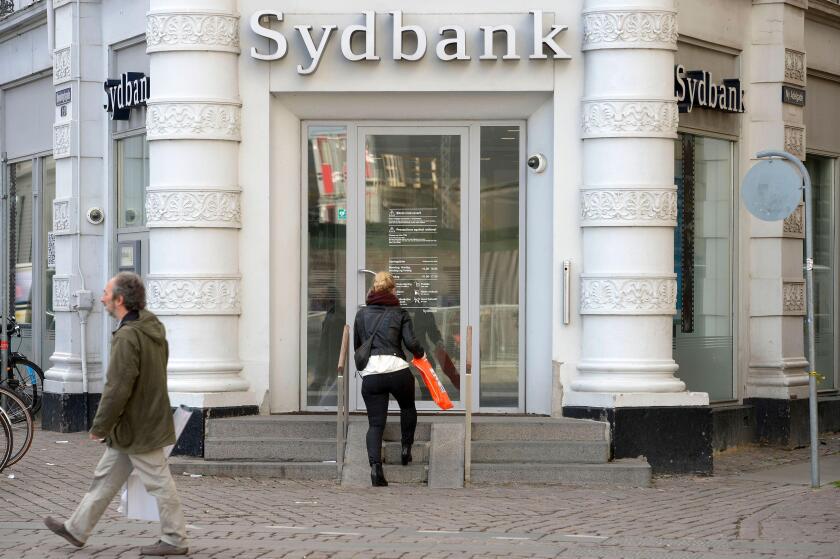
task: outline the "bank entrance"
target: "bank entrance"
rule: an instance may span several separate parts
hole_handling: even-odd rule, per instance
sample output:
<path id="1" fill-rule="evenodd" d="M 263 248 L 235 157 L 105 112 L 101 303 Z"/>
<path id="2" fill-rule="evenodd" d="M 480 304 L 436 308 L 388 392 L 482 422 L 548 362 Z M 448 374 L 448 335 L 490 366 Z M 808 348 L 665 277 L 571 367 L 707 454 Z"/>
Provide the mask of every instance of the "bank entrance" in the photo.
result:
<path id="1" fill-rule="evenodd" d="M 352 324 L 356 311 L 363 305 L 375 271 L 388 270 L 395 276 L 398 297 L 413 319 L 415 330 L 458 410 L 464 410 L 463 378 L 468 325 L 473 326 L 474 411 L 524 412 L 524 236 L 519 229 L 524 220 L 524 127 L 522 122 L 394 123 L 334 123 L 306 122 L 302 130 L 306 156 L 302 173 L 305 181 L 303 255 L 305 313 L 303 319 L 301 402 L 310 411 L 333 409 L 336 403 L 336 363 L 344 323 Z M 350 376 L 351 409 L 364 410 L 359 378 Z M 417 409 L 430 411 L 438 409 L 418 381 Z"/>

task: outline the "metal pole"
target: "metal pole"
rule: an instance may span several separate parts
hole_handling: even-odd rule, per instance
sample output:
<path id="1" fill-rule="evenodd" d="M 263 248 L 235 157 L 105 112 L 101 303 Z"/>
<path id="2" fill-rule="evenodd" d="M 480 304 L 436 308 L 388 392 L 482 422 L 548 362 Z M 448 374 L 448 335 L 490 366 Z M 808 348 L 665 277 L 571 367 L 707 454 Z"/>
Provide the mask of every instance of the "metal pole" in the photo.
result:
<path id="1" fill-rule="evenodd" d="M 337 427 L 336 440 L 337 444 L 336 451 L 337 470 L 339 479 L 341 478 L 343 470 L 345 446 L 347 430 L 347 411 L 348 407 L 347 398 L 347 393 L 345 386 L 347 383 L 346 373 L 348 361 L 349 345 L 349 325 L 345 325 L 343 329 L 342 340 L 337 368 Z"/>
<path id="2" fill-rule="evenodd" d="M 8 243 L 9 238 L 7 213 L 8 209 L 7 176 L 7 167 L 5 154 L 3 154 L 0 166 L 0 235 L 2 239 L 0 246 L 0 341 L 0 375 L 5 376 L 7 369 L 9 351 L 7 325 L 9 308 L 8 295 L 9 289 L 6 283 L 8 279 L 7 267 L 9 258 Z"/>
<path id="3" fill-rule="evenodd" d="M 756 153 L 757 158 L 779 157 L 783 158 L 795 165 L 803 178 L 804 186 L 805 226 L 805 260 L 804 267 L 806 286 L 806 329 L 807 335 L 806 344 L 807 358 L 809 365 L 809 405 L 810 427 L 811 482 L 812 488 L 818 488 L 820 484 L 819 464 L 818 415 L 817 391 L 816 384 L 818 375 L 815 362 L 815 348 L 813 282 L 813 227 L 812 186 L 809 174 L 803 163 L 796 157 L 786 152 L 766 150 Z"/>
<path id="4" fill-rule="evenodd" d="M 471 441 L 472 419 L 472 349 L 473 333 L 472 326 L 467 326 L 466 361 L 465 386 L 464 401 L 465 399 L 465 432 L 464 449 L 465 453 L 464 458 L 464 479 L 465 485 L 470 483 L 471 479 Z"/>

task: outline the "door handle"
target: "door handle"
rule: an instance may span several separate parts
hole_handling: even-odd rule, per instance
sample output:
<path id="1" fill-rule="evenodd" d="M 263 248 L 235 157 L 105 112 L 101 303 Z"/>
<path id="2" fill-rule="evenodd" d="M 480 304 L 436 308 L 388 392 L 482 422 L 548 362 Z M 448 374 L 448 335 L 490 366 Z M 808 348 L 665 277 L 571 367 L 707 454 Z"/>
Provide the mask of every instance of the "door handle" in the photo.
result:
<path id="1" fill-rule="evenodd" d="M 361 273 L 365 273 L 374 276 L 376 275 L 376 272 L 373 271 L 368 269 L 359 269 L 358 272 Z"/>

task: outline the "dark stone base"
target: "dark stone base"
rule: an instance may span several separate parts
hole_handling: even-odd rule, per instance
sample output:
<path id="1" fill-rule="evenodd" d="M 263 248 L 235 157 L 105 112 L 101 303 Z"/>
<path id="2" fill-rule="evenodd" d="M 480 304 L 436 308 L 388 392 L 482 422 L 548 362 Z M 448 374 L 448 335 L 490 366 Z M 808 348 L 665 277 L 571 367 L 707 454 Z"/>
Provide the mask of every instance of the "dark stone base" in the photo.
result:
<path id="1" fill-rule="evenodd" d="M 563 415 L 567 417 L 608 421 L 611 428 L 611 454 L 614 459 L 644 457 L 648 460 L 654 474 L 690 474 L 711 475 L 713 471 L 712 433 L 713 423 L 711 408 L 707 406 L 672 407 L 618 408 L 573 407 L 563 407 Z"/>
<path id="2" fill-rule="evenodd" d="M 809 399 L 794 399 L 790 400 L 761 398 L 744 399 L 744 404 L 752 406 L 755 410 L 756 426 L 756 442 L 778 446 L 791 449 L 808 446 L 810 442 Z M 818 397 L 818 417 L 819 429 L 821 433 L 836 431 L 840 430 L 840 397 Z"/>
<path id="3" fill-rule="evenodd" d="M 730 448 L 753 443 L 756 439 L 755 411 L 753 406 L 745 405 L 727 405 L 712 407 L 713 427 L 713 449 L 718 452 Z"/>
<path id="4" fill-rule="evenodd" d="M 41 410 L 42 429 L 49 431 L 54 431 L 63 433 L 85 431 L 89 429 L 97 409 L 102 394 L 87 393 L 87 400 L 84 394 L 62 394 L 45 392 L 43 396 L 43 404 Z"/>
<path id="5" fill-rule="evenodd" d="M 185 408 L 194 412 L 173 449 L 172 455 L 199 457 L 204 458 L 204 445 L 207 420 L 213 418 L 236 417 L 241 416 L 256 415 L 260 412 L 257 405 L 246 406 L 211 408 Z"/>

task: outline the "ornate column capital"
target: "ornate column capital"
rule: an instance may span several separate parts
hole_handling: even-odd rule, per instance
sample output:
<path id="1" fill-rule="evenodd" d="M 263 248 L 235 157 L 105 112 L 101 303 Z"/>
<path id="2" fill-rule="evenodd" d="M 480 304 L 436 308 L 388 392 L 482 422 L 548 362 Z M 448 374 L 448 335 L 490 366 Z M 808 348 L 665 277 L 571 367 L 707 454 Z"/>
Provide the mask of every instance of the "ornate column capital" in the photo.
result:
<path id="1" fill-rule="evenodd" d="M 591 98 L 583 100 L 582 128 L 582 139 L 613 137 L 663 138 L 676 139 L 679 120 L 679 115 L 676 100 L 670 99 L 606 99 Z"/>
<path id="2" fill-rule="evenodd" d="M 676 11 L 635 8 L 631 9 L 611 8 L 594 8 L 583 11 L 583 51 L 602 49 L 625 49 L 632 48 L 677 50 L 677 16 Z"/>
<path id="3" fill-rule="evenodd" d="M 210 227 L 237 228 L 241 227 L 241 214 L 240 193 L 239 189 L 199 189 L 184 187 L 175 187 L 157 186 L 146 191 L 145 209 L 148 227 L 153 228 L 178 227 Z"/>
<path id="4" fill-rule="evenodd" d="M 663 275 L 640 275 L 628 276 L 593 274 L 581 274 L 581 299 L 580 314 L 585 315 L 672 315 L 676 313 L 676 299 L 677 283 L 675 274 Z"/>
<path id="5" fill-rule="evenodd" d="M 238 101 L 211 99 L 170 99 L 154 98 L 147 103 L 147 137 L 149 141 L 158 140 L 188 139 L 240 141 L 241 105 Z"/>
<path id="6" fill-rule="evenodd" d="M 241 313 L 240 280 L 240 276 L 179 276 L 149 275 L 146 280 L 148 307 L 158 315 L 237 315 Z"/>
<path id="7" fill-rule="evenodd" d="M 641 187 L 585 186 L 581 188 L 581 201 L 580 214 L 582 227 L 611 226 L 654 226 L 675 227 L 677 222 L 677 193 L 676 186 L 670 185 L 665 187 Z"/>
<path id="8" fill-rule="evenodd" d="M 149 12 L 146 19 L 146 31 L 147 53 L 166 51 L 178 51 L 191 50 L 239 53 L 239 16 L 231 13 L 212 11 L 191 12 L 174 10 Z"/>

